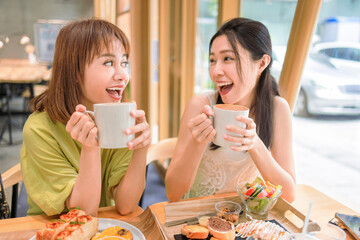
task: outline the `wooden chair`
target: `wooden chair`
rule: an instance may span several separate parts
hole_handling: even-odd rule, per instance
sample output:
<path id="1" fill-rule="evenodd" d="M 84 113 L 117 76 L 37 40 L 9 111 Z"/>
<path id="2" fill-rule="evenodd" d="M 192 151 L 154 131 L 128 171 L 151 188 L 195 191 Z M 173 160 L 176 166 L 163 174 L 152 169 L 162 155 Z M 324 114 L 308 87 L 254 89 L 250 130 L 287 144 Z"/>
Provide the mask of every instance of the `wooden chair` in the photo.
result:
<path id="1" fill-rule="evenodd" d="M 19 183 L 24 180 L 23 179 L 20 166 L 20 163 L 18 163 L 3 174 L 2 173 L 2 177 L 4 188 L 5 190 L 10 187 L 12 186 L 11 210 L 11 218 L 15 218 L 16 217 L 17 209 L 18 197 L 19 187 Z"/>
<path id="2" fill-rule="evenodd" d="M 157 143 L 150 146 L 148 151 L 147 158 L 147 168 L 150 163 L 154 164 L 160 177 L 164 180 L 166 172 L 168 165 L 168 160 L 172 158 L 175 148 L 177 140 L 177 138 L 168 138 L 162 140 Z M 142 206 L 144 194 L 144 192 L 139 202 L 139 206 L 143 207 Z"/>
<path id="3" fill-rule="evenodd" d="M 148 151 L 147 158 L 147 165 L 155 161 L 164 166 L 165 170 L 167 169 L 166 164 L 165 166 L 165 161 L 172 158 L 175 148 L 177 140 L 177 138 L 168 138 L 162 140 L 155 144 L 151 145 Z"/>

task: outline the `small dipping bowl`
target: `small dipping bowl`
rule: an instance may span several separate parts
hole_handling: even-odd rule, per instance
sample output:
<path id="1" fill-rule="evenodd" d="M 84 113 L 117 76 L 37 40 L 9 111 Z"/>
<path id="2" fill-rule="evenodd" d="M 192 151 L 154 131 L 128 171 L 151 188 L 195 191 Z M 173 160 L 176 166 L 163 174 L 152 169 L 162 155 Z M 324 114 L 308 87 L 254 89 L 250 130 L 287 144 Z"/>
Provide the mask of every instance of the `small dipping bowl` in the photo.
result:
<path id="1" fill-rule="evenodd" d="M 222 201 L 215 204 L 215 208 L 217 213 L 217 216 L 223 219 L 233 223 L 236 224 L 239 222 L 239 216 L 242 209 L 242 208 L 238 203 L 231 201 Z"/>
<path id="2" fill-rule="evenodd" d="M 196 216 L 198 220 L 199 224 L 200 225 L 204 227 L 207 227 L 208 223 L 208 219 L 211 217 L 216 216 L 218 215 L 214 212 L 201 212 L 196 215 Z"/>
<path id="3" fill-rule="evenodd" d="M 315 237 L 316 239 L 323 240 L 345 240 L 346 236 L 345 231 L 340 228 L 332 224 L 328 223 L 327 225 L 321 226 L 321 230 L 308 233 L 311 236 Z"/>

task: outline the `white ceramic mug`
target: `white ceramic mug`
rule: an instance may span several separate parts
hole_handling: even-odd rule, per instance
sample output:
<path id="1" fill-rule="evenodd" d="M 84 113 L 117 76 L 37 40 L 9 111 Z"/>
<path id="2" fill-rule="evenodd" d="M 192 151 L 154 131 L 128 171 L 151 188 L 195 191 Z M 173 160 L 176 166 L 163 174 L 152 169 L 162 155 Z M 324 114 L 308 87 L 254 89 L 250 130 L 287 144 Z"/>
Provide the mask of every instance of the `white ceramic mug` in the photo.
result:
<path id="1" fill-rule="evenodd" d="M 136 105 L 135 102 L 128 102 L 124 103 L 104 103 L 94 104 L 94 112 L 86 111 L 94 116 L 96 125 L 98 129 L 98 136 L 99 144 L 101 148 L 122 148 L 127 147 L 128 142 L 134 139 L 134 134 L 130 135 L 125 135 L 125 130 L 135 125 L 135 118 L 130 115 L 131 111 L 136 109 Z"/>
<path id="2" fill-rule="evenodd" d="M 228 141 L 224 139 L 224 135 L 227 134 L 231 136 L 241 137 L 243 135 L 233 133 L 226 130 L 226 125 L 230 125 L 237 126 L 241 128 L 245 128 L 246 124 L 242 122 L 237 121 L 235 117 L 240 116 L 248 117 L 249 112 L 249 108 L 244 106 L 228 104 L 218 104 L 213 106 L 214 116 L 214 127 L 216 131 L 216 135 L 214 139 L 214 143 L 219 146 L 226 147 L 235 146 L 239 146 L 242 144 Z"/>

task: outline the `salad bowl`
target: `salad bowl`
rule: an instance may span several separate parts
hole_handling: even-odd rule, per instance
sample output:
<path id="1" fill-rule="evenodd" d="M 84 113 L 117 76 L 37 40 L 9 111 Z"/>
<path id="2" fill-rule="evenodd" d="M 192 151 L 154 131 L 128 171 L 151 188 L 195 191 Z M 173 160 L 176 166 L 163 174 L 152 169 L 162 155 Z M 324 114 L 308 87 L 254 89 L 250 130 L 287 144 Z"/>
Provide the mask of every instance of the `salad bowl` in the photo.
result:
<path id="1" fill-rule="evenodd" d="M 244 182 L 237 183 L 236 190 L 242 201 L 245 207 L 245 216 L 247 220 L 259 219 L 262 220 L 267 219 L 269 211 L 276 202 L 282 193 L 281 188 L 283 188 L 279 185 L 276 186 L 267 181 L 267 182 L 263 181 L 262 179 L 258 177 L 252 183 Z"/>

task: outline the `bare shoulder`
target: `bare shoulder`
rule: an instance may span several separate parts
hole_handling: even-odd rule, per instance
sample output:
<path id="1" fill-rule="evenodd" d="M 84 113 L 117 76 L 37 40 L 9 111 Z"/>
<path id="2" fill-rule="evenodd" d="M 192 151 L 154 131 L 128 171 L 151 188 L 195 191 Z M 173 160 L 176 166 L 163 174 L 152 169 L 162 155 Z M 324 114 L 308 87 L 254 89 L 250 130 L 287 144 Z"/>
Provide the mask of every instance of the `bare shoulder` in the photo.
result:
<path id="1" fill-rule="evenodd" d="M 276 96 L 274 100 L 274 118 L 276 126 L 278 124 L 282 125 L 286 123 L 286 122 L 290 123 L 292 114 L 288 102 L 283 98 L 279 96 Z"/>
<path id="2" fill-rule="evenodd" d="M 287 112 L 289 113 L 291 112 L 288 102 L 283 98 L 279 96 L 275 96 L 274 103 L 275 101 L 275 112 L 278 113 L 285 112 L 283 113 Z"/>

